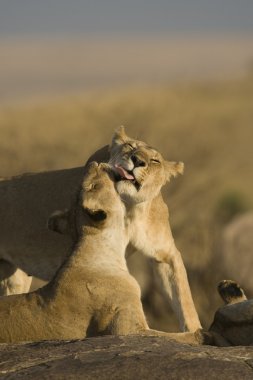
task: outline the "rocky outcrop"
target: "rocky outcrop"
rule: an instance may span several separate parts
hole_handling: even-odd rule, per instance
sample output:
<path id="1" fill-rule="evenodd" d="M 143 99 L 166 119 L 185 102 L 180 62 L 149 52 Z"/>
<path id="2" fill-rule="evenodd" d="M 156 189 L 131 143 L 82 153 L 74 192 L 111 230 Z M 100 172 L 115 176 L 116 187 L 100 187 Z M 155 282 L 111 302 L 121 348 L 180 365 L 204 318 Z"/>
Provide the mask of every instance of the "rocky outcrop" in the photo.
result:
<path id="1" fill-rule="evenodd" d="M 185 379 L 189 380 L 206 379 L 210 380 L 235 379 L 253 379 L 253 347 L 238 347 L 220 348 L 209 346 L 193 346 L 177 343 L 163 337 L 141 336 L 133 336 L 121 337 L 107 336 L 75 341 L 67 341 L 63 342 L 57 341 L 20 344 L 0 344 L 0 379 L 41 379 L 69 379 L 87 379 L 111 380 L 116 379 L 160 379 Z"/>
<path id="2" fill-rule="evenodd" d="M 244 345 L 253 345 L 253 299 L 248 300 L 234 304 L 224 306 L 217 310 L 216 315 L 215 313 L 214 321 L 210 328 L 210 332 L 213 333 L 213 332 L 218 334 L 218 341 L 216 338 L 216 344 L 224 346 L 227 345 L 235 346 Z M 220 337 L 222 339 L 220 342 Z"/>

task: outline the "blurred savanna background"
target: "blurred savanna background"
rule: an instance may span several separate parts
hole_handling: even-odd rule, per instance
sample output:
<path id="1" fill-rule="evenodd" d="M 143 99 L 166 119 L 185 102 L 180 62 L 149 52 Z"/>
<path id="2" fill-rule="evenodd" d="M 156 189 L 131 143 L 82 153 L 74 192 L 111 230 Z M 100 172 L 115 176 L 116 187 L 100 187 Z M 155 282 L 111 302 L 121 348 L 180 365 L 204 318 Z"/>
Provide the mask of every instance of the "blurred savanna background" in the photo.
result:
<path id="1" fill-rule="evenodd" d="M 229 278 L 239 281 L 249 297 L 253 297 L 253 279 L 251 275 L 253 260 L 253 217 L 251 212 L 253 204 L 252 148 L 253 130 L 253 2 L 246 0 L 218 0 L 208 1 L 196 0 L 158 1 L 142 0 L 115 1 L 46 0 L 42 2 L 29 0 L 0 3 L 0 177 L 18 175 L 24 172 L 40 171 L 81 166 L 95 150 L 110 142 L 114 129 L 123 124 L 130 135 L 154 145 L 167 159 L 185 162 L 185 175 L 174 180 L 164 188 L 164 196 L 170 210 L 170 221 L 175 239 L 184 259 L 195 303 L 204 327 L 208 327 L 215 311 L 222 303 L 217 294 L 216 287 L 219 280 Z M 137 254 L 130 258 L 129 267 L 142 286 L 142 297 L 149 324 L 153 327 L 170 331 L 178 329 L 176 319 L 157 290 L 148 261 Z"/>

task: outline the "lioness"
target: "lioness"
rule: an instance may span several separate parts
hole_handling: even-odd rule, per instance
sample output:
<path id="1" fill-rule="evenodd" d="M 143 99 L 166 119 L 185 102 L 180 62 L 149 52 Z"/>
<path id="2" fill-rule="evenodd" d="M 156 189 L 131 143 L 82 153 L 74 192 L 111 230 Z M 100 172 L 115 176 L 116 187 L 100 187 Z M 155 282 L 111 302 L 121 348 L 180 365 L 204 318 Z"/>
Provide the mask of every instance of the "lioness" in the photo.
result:
<path id="1" fill-rule="evenodd" d="M 120 334 L 135 333 L 142 331 L 148 328 L 142 309 L 138 284 L 128 272 L 125 259 L 125 252 L 127 241 L 124 225 L 124 206 L 115 190 L 113 182 L 106 171 L 106 165 L 94 163 L 90 165 L 75 203 L 71 209 L 71 221 L 70 226 L 74 240 L 74 251 L 58 271 L 53 280 L 46 286 L 32 293 L 15 295 L 0 298 L 0 342 L 6 342 L 31 341 L 47 339 L 76 339 L 85 337 L 89 325 L 95 325 L 95 334 L 104 333 Z"/>
<path id="2" fill-rule="evenodd" d="M 160 153 L 145 143 L 128 137 L 125 132 L 123 126 L 115 132 L 110 148 L 104 147 L 93 155 L 88 162 L 92 161 L 105 162 L 110 161 L 118 177 L 116 188 L 127 208 L 126 223 L 128 242 L 128 253 L 134 250 L 140 251 L 153 259 L 153 265 L 160 279 L 162 288 L 166 295 L 179 319 L 180 329 L 184 331 L 194 331 L 201 327 L 193 302 L 185 270 L 180 253 L 177 249 L 172 236 L 168 218 L 168 209 L 162 198 L 160 191 L 162 186 L 173 176 L 183 172 L 183 164 L 165 161 Z M 47 217 L 56 209 L 69 208 L 74 196 L 76 188 L 80 185 L 85 167 L 64 170 L 35 174 L 30 174 L 12 178 L 0 182 L 0 213 L 1 217 L 0 258 L 23 270 L 28 274 L 36 276 L 45 280 L 50 280 L 63 261 L 71 245 L 71 237 L 67 234 L 62 237 L 45 229 Z"/>
<path id="3" fill-rule="evenodd" d="M 70 256 L 58 271 L 54 278 L 49 284 L 33 293 L 15 295 L 0 298 L 0 342 L 10 342 L 61 339 L 81 339 L 87 335 L 108 334 L 121 335 L 142 333 L 147 332 L 159 334 L 161 333 L 149 330 L 142 308 L 140 297 L 140 289 L 136 281 L 128 272 L 125 257 L 125 251 L 128 240 L 125 228 L 125 207 L 116 191 L 114 186 L 113 173 L 107 164 L 99 164 L 95 162 L 90 165 L 74 204 L 70 211 L 70 226 L 74 243 L 73 251 Z M 198 342 L 198 334 L 188 333 L 184 334 L 167 334 L 167 336 L 194 343 Z M 59 216 L 58 222 L 62 223 Z"/>

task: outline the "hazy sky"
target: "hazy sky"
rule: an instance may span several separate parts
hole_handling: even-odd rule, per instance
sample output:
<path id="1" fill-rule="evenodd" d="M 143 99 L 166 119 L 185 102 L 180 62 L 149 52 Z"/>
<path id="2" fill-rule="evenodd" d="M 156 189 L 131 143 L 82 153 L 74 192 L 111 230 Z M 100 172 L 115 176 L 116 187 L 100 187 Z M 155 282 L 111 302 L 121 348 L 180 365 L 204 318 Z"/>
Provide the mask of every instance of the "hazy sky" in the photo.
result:
<path id="1" fill-rule="evenodd" d="M 221 79 L 244 75 L 253 60 L 253 0 L 66 0 L 0 0 L 0 104 L 4 100 L 58 94 L 66 94 L 80 92 L 95 88 L 127 85 L 158 84 L 199 79 Z"/>
<path id="2" fill-rule="evenodd" d="M 32 35 L 71 34 L 86 34 L 90 35 L 97 34 L 154 34 L 203 33 L 230 33 L 241 34 L 253 32 L 253 0 L 88 0 L 0 0 L 0 36 Z"/>

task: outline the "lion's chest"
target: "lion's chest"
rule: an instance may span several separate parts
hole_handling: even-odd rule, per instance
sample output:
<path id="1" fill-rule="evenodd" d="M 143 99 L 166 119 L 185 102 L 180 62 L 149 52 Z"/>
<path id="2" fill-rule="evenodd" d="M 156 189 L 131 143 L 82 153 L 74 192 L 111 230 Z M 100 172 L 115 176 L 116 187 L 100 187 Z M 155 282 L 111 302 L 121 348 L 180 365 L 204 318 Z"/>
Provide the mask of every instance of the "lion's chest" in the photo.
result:
<path id="1" fill-rule="evenodd" d="M 131 215 L 126 218 L 126 228 L 129 244 L 137 250 L 148 256 L 154 256 L 155 248 L 154 244 L 152 244 L 152 240 L 150 237 L 147 219 L 139 214 L 139 218 L 137 215 Z"/>

